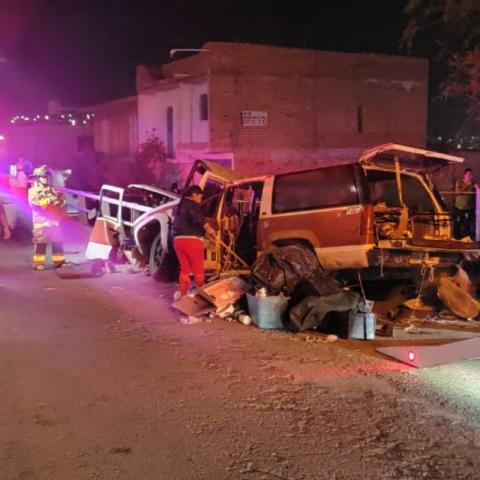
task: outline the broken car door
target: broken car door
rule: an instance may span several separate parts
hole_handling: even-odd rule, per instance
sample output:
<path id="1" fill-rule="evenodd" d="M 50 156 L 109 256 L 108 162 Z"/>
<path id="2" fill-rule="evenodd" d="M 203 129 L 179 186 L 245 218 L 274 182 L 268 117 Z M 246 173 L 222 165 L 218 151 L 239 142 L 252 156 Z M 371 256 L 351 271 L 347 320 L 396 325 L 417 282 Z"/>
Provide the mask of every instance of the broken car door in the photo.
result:
<path id="1" fill-rule="evenodd" d="M 216 240 L 210 239 L 205 239 L 205 269 L 211 271 L 215 271 L 219 272 L 222 268 L 222 251 L 221 242 L 222 238 L 221 219 L 223 210 L 224 194 L 227 185 L 240 178 L 237 174 L 212 161 L 202 160 L 197 160 L 194 164 L 189 174 L 185 187 L 186 188 L 193 185 L 199 185 L 203 190 L 202 210 L 217 231 Z"/>

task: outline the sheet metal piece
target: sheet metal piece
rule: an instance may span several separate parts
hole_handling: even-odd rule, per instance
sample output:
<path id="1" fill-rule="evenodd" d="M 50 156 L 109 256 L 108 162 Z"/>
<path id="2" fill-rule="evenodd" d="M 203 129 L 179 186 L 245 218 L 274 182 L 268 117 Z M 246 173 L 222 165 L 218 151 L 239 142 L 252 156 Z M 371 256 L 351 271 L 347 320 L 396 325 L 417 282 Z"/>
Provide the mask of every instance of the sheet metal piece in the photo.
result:
<path id="1" fill-rule="evenodd" d="M 446 344 L 430 346 L 402 346 L 382 347 L 375 349 L 380 353 L 384 354 L 409 365 L 418 368 L 426 368 L 450 363 L 454 363 L 478 359 L 480 358 L 480 337 L 475 337 L 469 339 L 451 342 Z"/>

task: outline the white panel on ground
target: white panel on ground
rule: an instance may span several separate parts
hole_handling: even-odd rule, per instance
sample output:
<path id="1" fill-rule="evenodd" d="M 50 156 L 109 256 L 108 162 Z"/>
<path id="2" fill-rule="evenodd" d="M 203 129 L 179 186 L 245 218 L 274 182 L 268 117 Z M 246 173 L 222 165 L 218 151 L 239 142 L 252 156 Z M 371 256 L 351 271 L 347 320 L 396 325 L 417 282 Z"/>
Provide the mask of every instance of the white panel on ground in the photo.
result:
<path id="1" fill-rule="evenodd" d="M 112 249 L 111 245 L 106 245 L 90 241 L 87 246 L 85 254 L 85 258 L 93 260 L 94 259 L 99 259 L 108 260 L 110 253 Z"/>
<path id="2" fill-rule="evenodd" d="M 480 358 L 480 336 L 474 338 L 457 341 L 441 345 L 429 346 L 403 346 L 381 347 L 376 349 L 377 351 L 414 367 L 421 368 L 431 367 L 444 364 L 460 362 L 478 359 Z"/>

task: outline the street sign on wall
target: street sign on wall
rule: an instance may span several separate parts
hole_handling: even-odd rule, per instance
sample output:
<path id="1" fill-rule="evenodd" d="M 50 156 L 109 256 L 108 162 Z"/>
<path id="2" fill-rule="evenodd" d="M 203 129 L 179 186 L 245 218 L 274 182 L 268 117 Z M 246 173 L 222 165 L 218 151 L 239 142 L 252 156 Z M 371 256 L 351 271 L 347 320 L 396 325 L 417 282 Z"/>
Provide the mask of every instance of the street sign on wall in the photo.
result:
<path id="1" fill-rule="evenodd" d="M 267 112 L 263 111 L 242 111 L 242 126 L 252 127 L 257 126 L 267 126 Z"/>

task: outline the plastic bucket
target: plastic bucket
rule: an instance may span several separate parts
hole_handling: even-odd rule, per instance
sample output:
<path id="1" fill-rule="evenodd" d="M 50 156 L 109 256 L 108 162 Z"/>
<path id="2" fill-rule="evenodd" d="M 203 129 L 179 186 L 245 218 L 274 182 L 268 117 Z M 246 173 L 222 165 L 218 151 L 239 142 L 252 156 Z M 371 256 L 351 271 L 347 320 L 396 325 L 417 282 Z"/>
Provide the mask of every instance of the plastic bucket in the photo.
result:
<path id="1" fill-rule="evenodd" d="M 253 323 L 260 328 L 267 329 L 280 329 L 284 328 L 282 319 L 287 309 L 289 297 L 279 296 L 268 296 L 264 298 L 258 298 L 251 294 L 247 293 L 248 306 L 251 318 Z"/>

